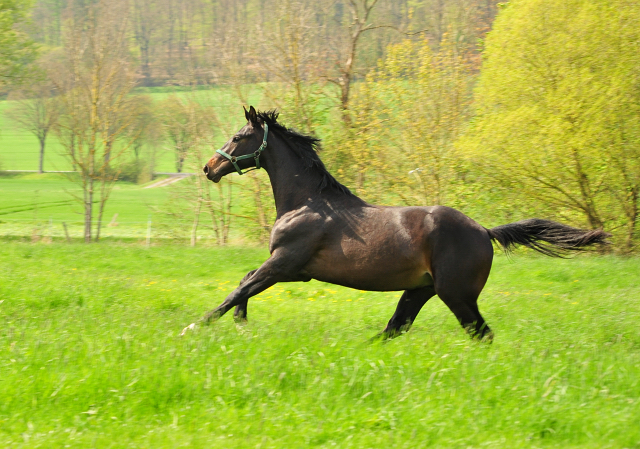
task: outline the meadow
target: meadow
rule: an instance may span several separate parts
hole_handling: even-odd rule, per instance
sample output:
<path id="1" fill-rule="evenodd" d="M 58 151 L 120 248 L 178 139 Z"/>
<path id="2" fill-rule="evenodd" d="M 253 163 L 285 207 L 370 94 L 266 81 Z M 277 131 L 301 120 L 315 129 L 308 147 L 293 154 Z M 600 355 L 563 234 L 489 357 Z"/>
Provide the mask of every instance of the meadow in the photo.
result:
<path id="1" fill-rule="evenodd" d="M 180 339 L 181 329 L 221 302 L 246 272 L 258 266 L 268 255 L 264 249 L 172 246 L 167 244 L 146 248 L 138 244 L 35 244 L 4 238 L 0 256 L 0 447 L 384 447 L 543 447 L 640 448 L 640 259 L 611 256 L 583 256 L 568 260 L 551 259 L 520 252 L 511 259 L 498 255 L 479 306 L 497 336 L 492 345 L 471 341 L 439 298 L 429 301 L 408 333 L 388 342 L 368 344 L 366 340 L 381 330 L 392 314 L 399 294 L 362 292 L 319 282 L 278 284 L 249 301 L 249 324 L 237 326 L 229 315 Z"/>
<path id="2" fill-rule="evenodd" d="M 381 447 L 640 448 L 640 258 L 587 255 L 568 260 L 547 259 L 522 250 L 510 259 L 498 254 L 479 307 L 497 336 L 493 344 L 472 342 L 437 296 L 427 303 L 410 332 L 389 342 L 366 342 L 383 328 L 393 312 L 400 292 L 376 293 L 353 290 L 319 282 L 279 284 L 250 300 L 248 325 L 236 325 L 229 315 L 180 339 L 180 330 L 220 303 L 246 273 L 269 257 L 266 249 L 243 245 L 242 225 L 234 226 L 230 247 L 214 247 L 206 237 L 193 249 L 161 236 L 162 209 L 171 199 L 172 187 L 145 189 L 145 185 L 117 181 L 106 208 L 101 244 L 79 244 L 82 228 L 81 206 L 73 197 L 80 187 L 63 174 L 0 176 L 0 447 L 333 447 L 376 448 Z M 32 169 L 37 163 L 37 141 L 10 127 L 0 113 L 0 155 L 4 169 Z M 47 153 L 46 170 L 67 169 L 53 138 Z M 157 171 L 172 171 L 171 153 L 161 148 Z M 234 212 L 240 212 L 251 203 L 251 194 L 235 193 Z M 169 94 L 161 89 L 147 92 L 158 102 Z M 153 221 L 151 245 L 146 248 L 147 221 Z M 240 193 L 247 177 L 232 176 Z M 62 223 L 67 225 L 73 241 L 66 244 Z"/>
<path id="3" fill-rule="evenodd" d="M 0 236 L 10 236 L 15 235 L 28 236 L 34 233 L 47 238 L 65 238 L 63 223 L 67 225 L 68 232 L 72 238 L 81 238 L 83 230 L 82 204 L 77 198 L 83 196 L 79 185 L 63 174 L 32 174 L 0 177 Z M 153 219 L 152 206 L 160 206 L 167 199 L 167 188 L 144 189 L 145 185 L 138 185 L 119 181 L 114 187 L 105 209 L 105 222 L 101 234 L 106 237 L 123 237 L 144 239 L 148 220 Z M 114 218 L 118 226 L 107 226 Z"/>

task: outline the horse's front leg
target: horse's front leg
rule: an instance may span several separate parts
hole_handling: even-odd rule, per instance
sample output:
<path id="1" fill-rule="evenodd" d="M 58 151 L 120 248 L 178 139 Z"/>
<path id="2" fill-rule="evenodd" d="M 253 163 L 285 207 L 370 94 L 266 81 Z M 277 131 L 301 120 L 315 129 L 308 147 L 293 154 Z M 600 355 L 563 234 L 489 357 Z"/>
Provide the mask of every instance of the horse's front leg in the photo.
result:
<path id="1" fill-rule="evenodd" d="M 267 273 L 261 273 L 259 268 L 255 273 L 237 287 L 234 291 L 230 293 L 220 305 L 206 314 L 199 322 L 206 324 L 216 320 L 222 316 L 229 310 L 235 306 L 238 306 L 240 311 L 244 310 L 246 314 L 247 303 L 249 298 L 258 294 L 278 282 L 277 278 Z M 193 323 L 184 328 L 180 335 L 183 336 L 190 330 L 196 329 L 196 323 Z"/>
<path id="2" fill-rule="evenodd" d="M 307 275 L 301 274 L 300 271 L 308 259 L 308 257 L 300 257 L 300 253 L 285 251 L 274 251 L 271 257 L 258 269 L 252 273 L 248 273 L 238 287 L 226 297 L 224 301 L 217 307 L 206 314 L 200 321 L 206 323 L 217 320 L 233 307 L 238 306 L 246 308 L 246 304 L 249 298 L 260 293 L 278 282 L 297 281 L 306 281 L 310 279 Z M 192 323 L 183 330 L 181 335 L 183 335 L 189 330 L 195 329 L 197 323 Z"/>
<path id="3" fill-rule="evenodd" d="M 234 307 L 243 305 L 247 303 L 249 298 L 258 294 L 275 284 L 278 280 L 273 276 L 265 273 L 261 274 L 259 268 L 254 275 L 243 284 L 237 287 L 234 291 L 230 293 L 220 305 L 206 314 L 202 319 L 205 324 L 216 320 L 225 314 L 229 310 Z"/>

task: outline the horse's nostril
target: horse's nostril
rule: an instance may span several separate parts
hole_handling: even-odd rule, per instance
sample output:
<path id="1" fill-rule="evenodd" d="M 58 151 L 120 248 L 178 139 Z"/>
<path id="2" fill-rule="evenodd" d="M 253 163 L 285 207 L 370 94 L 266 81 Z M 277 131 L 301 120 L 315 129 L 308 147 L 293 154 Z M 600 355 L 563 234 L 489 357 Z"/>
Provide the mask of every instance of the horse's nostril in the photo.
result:
<path id="1" fill-rule="evenodd" d="M 208 165 L 205 165 L 203 169 L 204 173 L 207 174 L 209 173 L 209 169 Z"/>

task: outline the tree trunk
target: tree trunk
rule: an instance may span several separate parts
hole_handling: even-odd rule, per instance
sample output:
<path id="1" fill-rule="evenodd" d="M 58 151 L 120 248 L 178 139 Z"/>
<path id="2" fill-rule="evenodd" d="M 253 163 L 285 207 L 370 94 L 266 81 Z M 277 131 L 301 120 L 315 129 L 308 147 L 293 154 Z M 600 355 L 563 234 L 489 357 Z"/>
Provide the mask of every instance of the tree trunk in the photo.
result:
<path id="1" fill-rule="evenodd" d="M 182 171 L 184 163 L 184 156 L 181 154 L 179 154 L 177 158 L 177 173 L 182 173 Z"/>
<path id="2" fill-rule="evenodd" d="M 75 147 L 75 134 L 71 134 L 70 141 L 70 145 L 69 149 L 71 157 L 72 163 L 72 171 L 76 171 Z"/>
<path id="3" fill-rule="evenodd" d="M 216 245 L 221 246 L 221 237 L 220 230 L 218 225 L 217 216 L 216 212 L 213 207 L 210 190 L 208 185 L 205 190 L 205 204 L 206 204 L 210 214 L 212 223 L 212 227 L 216 240 Z"/>
<path id="4" fill-rule="evenodd" d="M 195 247 L 197 238 L 197 230 L 199 223 L 199 218 L 201 210 L 202 203 L 202 199 L 198 198 L 195 210 L 194 220 L 193 222 L 191 234 L 191 239 L 190 243 L 192 247 Z"/>
<path id="5" fill-rule="evenodd" d="M 94 181 L 93 178 L 90 178 L 89 183 L 89 187 L 86 192 L 85 190 L 84 201 L 85 216 L 84 223 L 84 237 L 85 243 L 91 243 L 92 225 L 92 221 L 93 189 L 93 185 Z"/>
<path id="6" fill-rule="evenodd" d="M 232 186 L 231 182 L 228 182 L 228 193 L 225 206 L 221 215 L 224 219 L 223 224 L 222 230 L 223 230 L 222 234 L 223 238 L 223 245 L 227 246 L 229 233 L 232 218 L 230 214 L 231 210 L 232 198 Z"/>
<path id="7" fill-rule="evenodd" d="M 145 39 L 143 44 L 140 47 L 141 56 L 142 62 L 141 66 L 143 76 L 143 80 L 142 85 L 148 87 L 152 85 L 150 65 L 149 56 L 149 40 Z"/>
<path id="8" fill-rule="evenodd" d="M 97 219 L 97 227 L 96 232 L 95 241 L 98 242 L 100 238 L 101 227 L 104 208 L 106 202 L 106 198 L 101 198 L 100 202 L 99 213 Z"/>
<path id="9" fill-rule="evenodd" d="M 262 186 L 258 177 L 254 174 L 250 177 L 252 177 L 254 184 L 254 203 L 256 207 L 258 223 L 261 229 L 259 238 L 261 244 L 268 240 L 271 232 L 271 227 L 268 221 L 266 212 L 265 207 L 262 201 L 263 195 Z"/>
<path id="10" fill-rule="evenodd" d="M 106 170 L 110 162 L 111 158 L 111 150 L 112 144 L 113 143 L 109 142 L 105 145 L 104 155 L 104 159 L 105 169 Z"/>
<path id="11" fill-rule="evenodd" d="M 625 241 L 626 252 L 630 253 L 633 249 L 634 243 L 634 238 L 636 230 L 636 225 L 640 213 L 639 208 L 639 202 L 640 190 L 636 187 L 630 192 L 629 197 L 629 202 L 630 202 L 627 215 L 628 219 L 628 226 L 626 242 Z"/>
<path id="12" fill-rule="evenodd" d="M 340 100 L 341 104 L 342 119 L 344 123 L 347 127 L 350 127 L 352 123 L 350 114 L 349 109 L 349 99 L 350 91 L 351 73 L 344 73 L 344 80 L 340 87 L 341 89 L 341 96 Z"/>
<path id="13" fill-rule="evenodd" d="M 39 172 L 40 174 L 44 173 L 43 166 L 44 161 L 45 145 L 45 141 L 46 137 L 44 137 L 39 139 L 40 143 L 40 149 L 39 168 Z"/>

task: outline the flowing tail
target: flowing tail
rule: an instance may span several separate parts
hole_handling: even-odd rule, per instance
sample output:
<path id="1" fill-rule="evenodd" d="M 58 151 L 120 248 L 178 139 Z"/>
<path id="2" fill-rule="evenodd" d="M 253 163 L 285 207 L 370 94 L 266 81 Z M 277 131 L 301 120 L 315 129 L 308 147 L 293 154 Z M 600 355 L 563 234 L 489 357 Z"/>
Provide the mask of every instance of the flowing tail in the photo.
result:
<path id="1" fill-rule="evenodd" d="M 487 230 L 490 238 L 498 242 L 508 255 L 518 245 L 523 245 L 548 256 L 565 258 L 571 251 L 580 251 L 590 246 L 608 244 L 606 239 L 611 236 L 601 229 L 591 230 L 582 230 L 548 220 L 534 218 L 503 225 Z"/>

